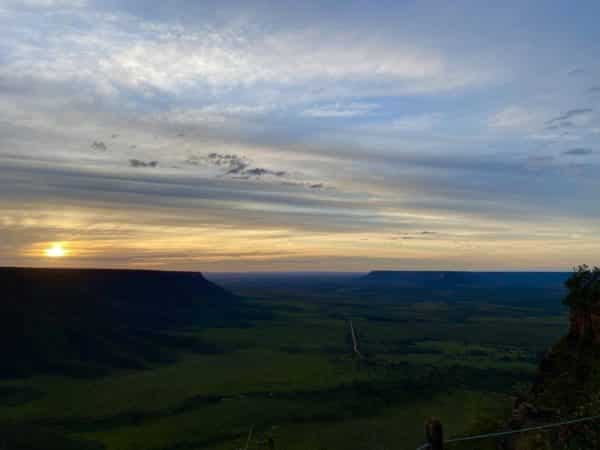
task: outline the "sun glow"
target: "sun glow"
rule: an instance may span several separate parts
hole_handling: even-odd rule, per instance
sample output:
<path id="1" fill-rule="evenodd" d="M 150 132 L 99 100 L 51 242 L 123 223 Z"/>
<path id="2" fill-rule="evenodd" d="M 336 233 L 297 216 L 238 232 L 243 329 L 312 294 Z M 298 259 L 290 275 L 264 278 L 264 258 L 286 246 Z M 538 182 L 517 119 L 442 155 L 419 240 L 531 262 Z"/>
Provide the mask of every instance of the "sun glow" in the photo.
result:
<path id="1" fill-rule="evenodd" d="M 67 249 L 65 249 L 63 245 L 59 243 L 57 243 L 52 245 L 52 246 L 45 250 L 45 256 L 52 258 L 59 258 L 67 256 L 69 252 Z"/>

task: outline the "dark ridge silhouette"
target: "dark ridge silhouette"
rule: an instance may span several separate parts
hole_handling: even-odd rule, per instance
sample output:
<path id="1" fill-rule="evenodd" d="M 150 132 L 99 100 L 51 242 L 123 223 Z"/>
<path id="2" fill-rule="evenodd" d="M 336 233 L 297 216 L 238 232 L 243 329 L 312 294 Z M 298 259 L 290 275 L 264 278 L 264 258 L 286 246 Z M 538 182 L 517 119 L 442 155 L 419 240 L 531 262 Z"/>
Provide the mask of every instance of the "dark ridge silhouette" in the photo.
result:
<path id="1" fill-rule="evenodd" d="M 171 332 L 187 327 L 243 320 L 248 314 L 240 298 L 204 278 L 201 273 L 121 270 L 87 270 L 0 268 L 0 284 L 2 288 L 0 302 L 0 377 L 23 376 L 42 372 L 86 376 L 102 375 L 110 368 L 143 368 L 153 362 L 168 362 L 176 359 L 178 350 L 185 349 L 203 352 L 215 352 L 220 350 L 209 344 Z"/>
<path id="2" fill-rule="evenodd" d="M 355 293 L 365 298 L 388 302 L 409 302 L 432 301 L 453 303 L 464 301 L 477 302 L 483 299 L 492 303 L 518 306 L 527 304 L 548 307 L 548 312 L 561 309 L 560 300 L 565 292 L 564 283 L 570 274 L 561 272 L 479 272 L 457 271 L 373 271 L 357 280 L 354 284 Z"/>
<path id="3" fill-rule="evenodd" d="M 362 278 L 363 281 L 373 283 L 392 284 L 396 284 L 416 286 L 425 286 L 431 284 L 435 284 L 439 285 L 444 284 L 449 285 L 468 284 L 473 281 L 471 274 L 467 272 L 437 271 L 373 271 Z"/>
<path id="4" fill-rule="evenodd" d="M 461 286 L 465 285 L 508 286 L 562 286 L 571 274 L 566 272 L 480 272 L 458 271 L 372 271 L 361 279 L 365 282 L 387 284 L 395 284 L 417 286 Z"/>

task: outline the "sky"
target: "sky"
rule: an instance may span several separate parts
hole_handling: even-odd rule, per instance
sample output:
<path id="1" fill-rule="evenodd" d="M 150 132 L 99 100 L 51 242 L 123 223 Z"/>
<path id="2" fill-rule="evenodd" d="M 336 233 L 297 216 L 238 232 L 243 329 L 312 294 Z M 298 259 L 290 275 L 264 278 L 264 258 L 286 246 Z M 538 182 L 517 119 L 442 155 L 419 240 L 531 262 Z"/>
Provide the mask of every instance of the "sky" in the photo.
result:
<path id="1" fill-rule="evenodd" d="M 600 254 L 600 57 L 599 1 L 452 1 L 308 1 L 246 2 L 179 0 L 0 0 L 0 266 L 109 267 L 213 271 L 366 271 L 375 269 L 474 270 L 567 270 L 581 263 L 597 264 Z"/>

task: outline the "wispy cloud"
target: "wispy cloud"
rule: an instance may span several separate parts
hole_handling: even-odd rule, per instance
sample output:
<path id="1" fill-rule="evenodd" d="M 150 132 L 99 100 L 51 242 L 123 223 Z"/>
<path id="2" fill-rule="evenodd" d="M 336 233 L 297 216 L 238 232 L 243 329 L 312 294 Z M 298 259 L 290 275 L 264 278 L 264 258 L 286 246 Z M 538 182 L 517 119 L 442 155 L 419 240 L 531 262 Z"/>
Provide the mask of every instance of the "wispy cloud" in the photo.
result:
<path id="1" fill-rule="evenodd" d="M 247 169 L 242 172 L 242 173 L 246 175 L 260 177 L 266 175 L 272 175 L 278 177 L 283 177 L 287 175 L 287 172 L 283 171 L 275 171 L 268 169 L 257 167 L 258 168 Z"/>
<path id="2" fill-rule="evenodd" d="M 337 103 L 333 104 L 330 104 L 315 106 L 306 109 L 302 112 L 302 116 L 318 118 L 349 118 L 369 115 L 378 108 L 378 105 L 373 103 L 352 103 L 344 104 Z"/>
<path id="3" fill-rule="evenodd" d="M 525 266 L 531 263 L 558 265 L 598 253 L 596 202 L 599 140 L 594 57 L 600 50 L 600 37 L 584 48 L 567 39 L 522 50 L 534 25 L 540 36 L 554 36 L 557 24 L 578 36 L 594 36 L 599 32 L 560 13 L 546 19 L 543 11 L 519 16 L 524 26 L 514 32 L 514 17 L 480 3 L 468 5 L 477 22 L 465 19 L 460 5 L 443 6 L 360 3 L 333 17 L 313 2 L 254 4 L 239 2 L 152 2 L 41 0 L 14 0 L 0 6 L 0 234 L 0 261 L 32 263 L 30 257 L 49 236 L 67 240 L 85 229 L 78 262 L 201 268 L 204 261 L 252 261 L 253 267 L 272 268 L 285 241 L 286 268 L 311 267 L 318 263 L 337 265 L 342 257 L 366 268 L 372 260 L 387 264 L 479 264 Z M 560 247 L 573 229 L 593 243 L 573 256 L 573 245 Z M 112 247 L 125 249 L 116 260 L 106 255 Z M 45 204 L 59 213 L 36 216 Z M 586 67 L 584 72 L 567 75 L 567 68 Z"/>
<path id="4" fill-rule="evenodd" d="M 254 165 L 250 159 L 236 154 L 214 152 L 204 155 L 192 155 L 187 158 L 186 163 L 193 166 L 211 166 L 217 168 L 221 171 L 220 176 L 233 176 L 238 179 L 246 179 L 253 178 L 260 179 L 264 177 L 286 178 L 290 175 L 287 171 L 267 168 Z"/>
<path id="5" fill-rule="evenodd" d="M 538 125 L 544 116 L 544 112 L 534 108 L 516 105 L 512 105 L 504 108 L 493 115 L 488 123 L 494 128 L 509 129 L 517 129 L 530 130 Z"/>
<path id="6" fill-rule="evenodd" d="M 42 9 L 83 8 L 88 5 L 88 0 L 8 0 L 4 3 L 10 8 L 40 9 Z"/>
<path id="7" fill-rule="evenodd" d="M 583 68 L 579 67 L 574 67 L 576 68 L 571 69 L 568 71 L 568 75 L 571 76 L 580 75 L 585 73 L 585 71 Z"/>
<path id="8" fill-rule="evenodd" d="M 593 108 L 578 108 L 576 109 L 571 109 L 560 115 L 550 119 L 545 122 L 546 125 L 551 125 L 562 121 L 566 121 L 570 119 L 577 118 L 583 116 L 587 116 L 593 112 Z"/>
<path id="9" fill-rule="evenodd" d="M 564 155 L 577 156 L 587 156 L 593 154 L 594 152 L 592 149 L 588 148 L 576 147 L 578 148 L 574 148 L 566 150 L 562 152 Z"/>
<path id="10" fill-rule="evenodd" d="M 392 121 L 391 126 L 394 130 L 412 132 L 425 131 L 430 129 L 443 117 L 439 114 L 420 114 L 422 115 L 408 116 L 401 117 Z"/>
<path id="11" fill-rule="evenodd" d="M 432 92 L 458 89 L 484 82 L 491 77 L 483 68 L 465 66 L 419 45 L 418 41 L 401 43 L 375 38 L 364 41 L 363 36 L 348 31 L 343 38 L 320 30 L 285 32 L 257 33 L 251 27 L 219 29 L 211 26 L 188 28 L 177 25 L 141 22 L 125 15 L 73 13 L 73 17 L 56 17 L 55 27 L 45 23 L 43 36 L 36 32 L 35 19 L 28 17 L 32 23 L 23 23 L 18 15 L 8 15 L 5 20 L 16 24 L 5 29 L 4 35 L 15 43 L 5 49 L 5 56 L 0 75 L 7 77 L 33 78 L 59 82 L 90 83 L 102 95 L 116 94 L 125 90 L 135 90 L 146 96 L 152 96 L 161 91 L 176 95 L 192 91 L 200 93 L 262 87 L 267 82 L 281 91 L 305 83 L 328 85 L 342 82 L 350 94 L 355 83 L 373 82 L 382 83 L 382 89 L 410 92 Z M 18 38 L 24 33 L 29 36 L 26 43 Z M 208 109 L 199 114 L 221 113 Z"/>

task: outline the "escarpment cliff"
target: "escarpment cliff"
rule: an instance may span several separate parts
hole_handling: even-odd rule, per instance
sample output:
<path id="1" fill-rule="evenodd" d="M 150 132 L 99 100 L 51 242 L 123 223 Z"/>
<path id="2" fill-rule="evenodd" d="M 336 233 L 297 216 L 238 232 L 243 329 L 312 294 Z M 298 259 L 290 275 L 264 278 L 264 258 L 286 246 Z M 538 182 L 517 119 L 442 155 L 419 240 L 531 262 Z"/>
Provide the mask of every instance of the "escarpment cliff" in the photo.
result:
<path id="1" fill-rule="evenodd" d="M 580 266 L 565 284 L 569 291 L 563 302 L 569 307 L 570 330 L 568 334 L 552 347 L 541 362 L 537 376 L 528 395 L 517 400 L 510 424 L 511 428 L 520 428 L 547 423 L 600 415 L 600 268 L 591 269 L 586 266 Z M 565 426 L 540 434 L 527 433 L 514 439 L 507 448 L 519 450 L 527 450 L 535 448 L 554 449 L 600 449 L 600 422 L 586 422 L 580 424 Z"/>
<path id="2" fill-rule="evenodd" d="M 199 273 L 124 270 L 0 268 L 0 362 L 0 378 L 22 377 L 37 374 L 55 374 L 84 377 L 103 376 L 113 369 L 144 369 L 154 364 L 176 361 L 178 352 L 191 351 L 203 353 L 213 353 L 221 351 L 212 344 L 180 333 L 181 329 L 244 320 L 248 313 L 240 298 L 207 280 Z"/>

